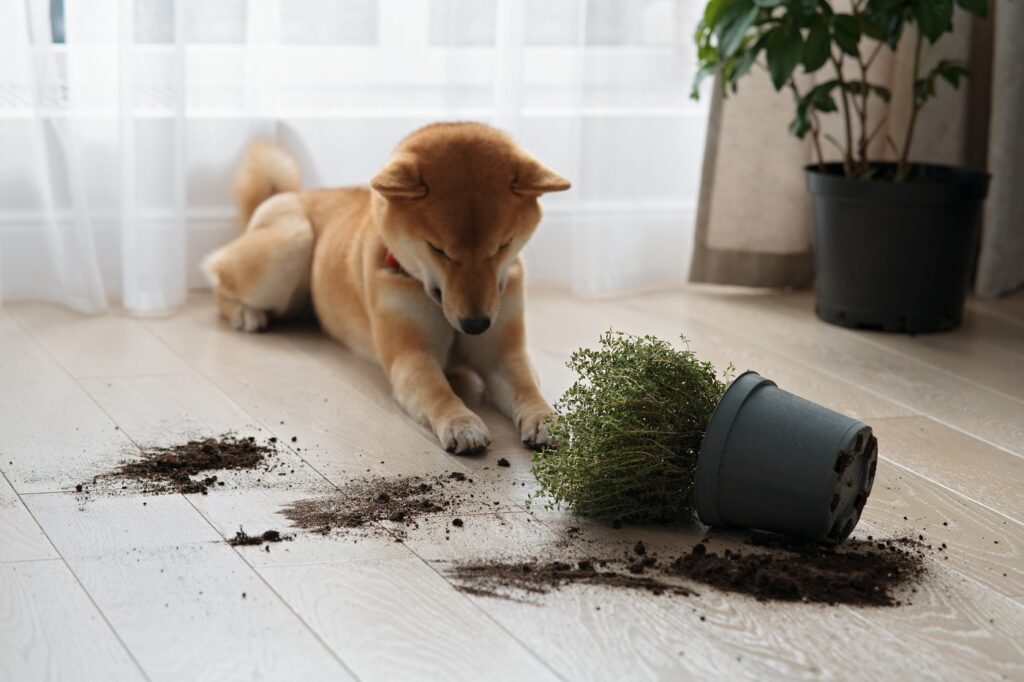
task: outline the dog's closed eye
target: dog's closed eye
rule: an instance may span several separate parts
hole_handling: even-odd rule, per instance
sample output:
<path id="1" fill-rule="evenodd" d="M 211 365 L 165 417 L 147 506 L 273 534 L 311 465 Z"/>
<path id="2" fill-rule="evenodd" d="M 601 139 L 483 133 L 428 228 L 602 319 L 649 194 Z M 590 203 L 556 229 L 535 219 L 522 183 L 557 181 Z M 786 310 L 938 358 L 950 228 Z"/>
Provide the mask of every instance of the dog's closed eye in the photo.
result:
<path id="1" fill-rule="evenodd" d="M 507 250 L 511 244 L 511 240 L 509 240 L 499 246 L 495 255 L 497 255 Z"/>
<path id="2" fill-rule="evenodd" d="M 428 247 L 435 253 L 440 256 L 446 259 L 446 260 L 450 260 L 450 258 L 443 249 L 429 242 L 427 242 Z"/>

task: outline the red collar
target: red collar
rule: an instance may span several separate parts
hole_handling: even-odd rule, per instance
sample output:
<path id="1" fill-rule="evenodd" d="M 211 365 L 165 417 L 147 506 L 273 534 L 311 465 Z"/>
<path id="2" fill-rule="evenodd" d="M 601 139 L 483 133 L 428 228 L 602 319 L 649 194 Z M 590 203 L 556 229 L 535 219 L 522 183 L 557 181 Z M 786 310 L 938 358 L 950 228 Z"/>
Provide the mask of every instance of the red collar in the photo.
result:
<path id="1" fill-rule="evenodd" d="M 390 250 L 386 250 L 385 259 L 385 265 L 390 269 L 400 274 L 408 276 L 408 274 L 394 255 Z"/>

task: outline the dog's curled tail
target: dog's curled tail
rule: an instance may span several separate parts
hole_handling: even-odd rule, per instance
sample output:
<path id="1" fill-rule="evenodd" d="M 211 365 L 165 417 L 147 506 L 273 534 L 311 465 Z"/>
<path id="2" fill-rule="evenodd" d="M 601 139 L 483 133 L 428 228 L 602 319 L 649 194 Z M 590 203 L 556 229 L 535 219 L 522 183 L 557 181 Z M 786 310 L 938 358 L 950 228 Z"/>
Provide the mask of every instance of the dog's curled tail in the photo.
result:
<path id="1" fill-rule="evenodd" d="M 260 204 L 274 194 L 297 191 L 301 188 L 301 179 L 298 164 L 290 154 L 273 142 L 263 139 L 255 139 L 248 145 L 237 173 L 234 190 L 236 203 L 242 228 L 247 226 L 251 217 Z"/>

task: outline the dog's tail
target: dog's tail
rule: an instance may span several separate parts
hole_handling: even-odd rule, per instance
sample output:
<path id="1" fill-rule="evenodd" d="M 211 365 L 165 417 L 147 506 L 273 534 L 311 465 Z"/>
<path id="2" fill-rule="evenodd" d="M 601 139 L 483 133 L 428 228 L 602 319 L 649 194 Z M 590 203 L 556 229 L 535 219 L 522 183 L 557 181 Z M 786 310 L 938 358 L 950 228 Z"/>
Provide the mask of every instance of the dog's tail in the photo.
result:
<path id="1" fill-rule="evenodd" d="M 260 204 L 271 196 L 278 193 L 298 191 L 301 187 L 301 179 L 298 165 L 294 158 L 278 145 L 266 139 L 254 139 L 247 148 L 237 173 L 234 190 L 236 203 L 242 228 L 247 226 L 251 217 Z"/>

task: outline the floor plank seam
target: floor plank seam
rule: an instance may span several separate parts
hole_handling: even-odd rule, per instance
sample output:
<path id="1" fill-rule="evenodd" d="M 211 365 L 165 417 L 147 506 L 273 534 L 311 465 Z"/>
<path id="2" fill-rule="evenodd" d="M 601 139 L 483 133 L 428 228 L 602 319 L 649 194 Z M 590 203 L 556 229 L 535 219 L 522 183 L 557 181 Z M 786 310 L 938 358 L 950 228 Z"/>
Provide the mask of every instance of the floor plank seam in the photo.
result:
<path id="1" fill-rule="evenodd" d="M 61 561 L 107 628 L 139 672 L 143 679 L 152 680 L 133 652 L 110 621 L 104 611 L 95 600 L 93 596 L 86 587 L 79 576 L 71 566 L 62 552 L 53 541 L 46 529 L 25 502 L 4 473 L 0 472 L 17 497 L 19 502 L 27 512 L 53 549 L 57 556 L 56 560 Z"/>
<path id="2" fill-rule="evenodd" d="M 1019 604 L 1010 595 L 1000 592 L 981 582 L 976 578 L 944 560 L 940 561 L 936 555 L 929 554 L 925 556 L 925 561 L 936 570 L 941 573 L 950 573 L 962 580 L 970 583 L 980 590 L 991 593 L 994 597 L 1018 607 L 1022 614 L 1024 614 L 1024 604 Z M 866 520 L 861 522 L 865 529 L 874 529 L 873 532 L 878 538 L 894 534 L 872 522 Z"/>
<path id="3" fill-rule="evenodd" d="M 226 393 L 212 377 L 208 376 L 204 370 L 195 366 L 186 358 L 181 355 L 176 349 L 169 346 L 157 335 L 144 325 L 149 333 L 155 336 L 184 362 L 195 370 L 208 381 L 220 393 L 232 404 L 243 413 L 247 415 L 252 419 L 254 423 L 279 436 L 271 427 L 269 427 L 236 402 L 231 396 Z M 474 604 L 469 600 L 470 604 L 485 617 L 491 621 L 511 638 L 520 644 L 532 656 L 542 665 L 553 673 L 558 679 L 564 679 L 551 668 L 549 664 L 530 648 L 525 645 L 518 637 L 492 618 L 487 612 L 478 605 Z M 341 487 L 304 458 L 300 453 L 296 453 L 286 446 L 286 448 L 293 452 L 300 460 L 304 462 L 326 482 L 334 488 L 340 493 Z M 278 598 L 281 598 L 279 594 L 273 589 L 258 570 L 242 557 L 242 559 L 254 572 L 264 584 L 266 584 Z M 430 563 L 426 561 L 409 546 L 405 545 L 410 552 L 414 556 L 422 562 L 431 570 L 440 575 L 441 575 Z M 288 603 L 282 598 L 282 602 L 295 614 L 306 627 L 312 631 L 308 623 L 299 617 Z M 348 665 L 343 662 L 333 650 L 328 647 L 332 655 L 339 660 L 346 669 L 352 672 Z M 209 525 L 214 526 L 209 520 L 189 501 L 190 506 L 192 506 Z M 373 524 L 392 537 L 395 536 L 390 530 L 378 524 Z M 473 474 L 472 470 L 460 463 L 457 465 L 464 470 L 465 473 Z M 314 636 L 325 646 L 327 646 L 317 633 L 313 632 Z M 301 353 L 306 353 L 302 348 L 292 346 Z M 442 579 L 448 584 L 453 584 L 442 575 Z M 468 596 L 459 594 L 468 601 Z M 214 531 L 221 535 L 218 530 L 214 527 Z M 323 367 L 321 363 L 317 362 L 318 366 Z M 240 555 L 236 548 L 236 553 Z"/>
<path id="4" fill-rule="evenodd" d="M 907 404 L 901 400 L 887 395 L 869 386 L 844 377 L 832 371 L 820 367 L 801 359 L 798 355 L 784 355 L 791 361 L 841 384 L 852 386 L 886 401 L 890 402 L 911 412 L 910 416 L 919 415 L 930 419 L 988 445 L 1018 457 L 1024 458 L 1024 452 L 1017 452 L 997 443 L 991 441 L 980 435 L 948 422 L 938 416 Z M 730 334 L 729 330 L 720 323 L 698 313 L 692 313 L 694 317 L 723 333 Z M 749 343 L 758 348 L 773 353 L 778 353 L 770 344 L 751 339 Z M 638 312 L 645 312 L 631 304 L 627 304 Z"/>
<path id="5" fill-rule="evenodd" d="M 1006 513 L 993 508 L 963 492 L 954 489 L 941 482 L 937 481 L 922 473 L 914 470 L 893 459 L 889 455 L 880 454 L 879 458 L 897 467 L 950 493 L 1011 522 L 1019 526 L 1024 527 L 1024 521 L 1016 519 Z"/>
<path id="6" fill-rule="evenodd" d="M 280 594 L 269 585 L 263 576 L 256 571 L 249 562 L 242 558 L 243 564 L 247 566 L 252 573 L 259 581 L 265 585 L 287 610 L 295 615 L 307 630 L 320 644 L 326 648 L 330 656 L 339 662 L 346 671 L 353 675 L 356 680 L 359 676 L 355 676 L 347 665 L 337 657 L 337 654 L 325 644 L 318 634 L 312 631 L 308 624 L 303 619 L 299 618 L 290 604 L 282 598 Z M 92 395 L 68 370 L 48 349 L 43 346 L 36 337 L 32 335 L 31 330 L 23 330 L 30 335 L 33 340 L 56 362 L 88 398 L 113 424 L 118 425 L 117 421 Z M 140 663 L 108 620 L 106 615 L 94 600 L 84 585 L 68 564 L 66 560 L 63 561 L 76 580 L 105 621 L 132 659 L 142 672 L 146 679 L 150 679 L 143 669 Z M 185 495 L 180 495 L 203 521 L 212 527 L 215 533 L 223 539 L 223 536 L 195 506 Z M 37 524 L 50 542 L 54 549 L 63 560 L 63 555 L 46 533 L 45 529 L 39 523 L 37 519 L 32 515 Z M 132 435 L 122 430 L 125 436 L 136 448 L 140 454 L 144 451 Z M 195 369 L 193 365 L 184 358 L 181 358 L 186 365 Z M 254 423 L 260 424 L 259 420 L 254 419 Z M 242 410 L 243 413 L 248 414 L 246 410 Z M 17 489 L 14 493 L 18 494 Z M 239 553 L 235 550 L 237 556 Z"/>
<path id="7" fill-rule="evenodd" d="M 234 553 L 244 565 L 248 566 L 253 574 L 269 591 L 296 619 L 306 630 L 341 667 L 356 680 L 362 679 L 355 672 L 341 657 L 334 649 L 329 646 L 315 629 L 299 614 L 288 600 L 275 589 L 260 571 L 258 567 L 254 566 L 237 548 L 228 543 Z M 194 505 L 187 495 L 182 495 L 186 501 L 212 530 L 221 537 L 223 542 L 227 543 L 228 541 L 212 522 L 201 510 Z"/>
<path id="8" fill-rule="evenodd" d="M 535 651 L 515 633 L 511 631 L 496 619 L 485 609 L 473 601 L 470 596 L 459 590 L 447 576 L 429 561 L 422 557 L 413 547 L 406 545 L 407 549 L 429 569 L 437 575 L 472 608 L 481 614 L 509 637 L 516 642 L 546 669 L 550 671 L 557 679 L 563 680 L 567 679 L 556 671 L 547 660 Z"/>

